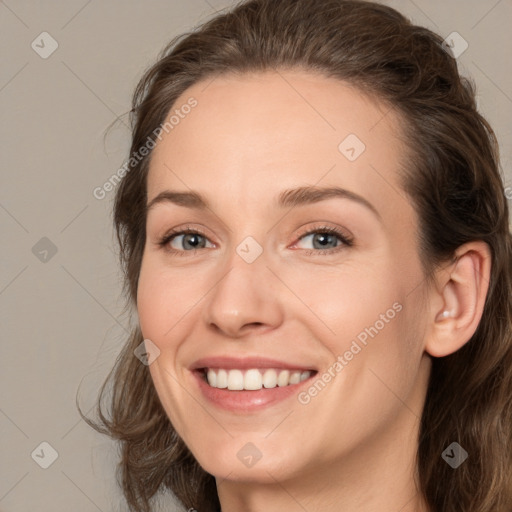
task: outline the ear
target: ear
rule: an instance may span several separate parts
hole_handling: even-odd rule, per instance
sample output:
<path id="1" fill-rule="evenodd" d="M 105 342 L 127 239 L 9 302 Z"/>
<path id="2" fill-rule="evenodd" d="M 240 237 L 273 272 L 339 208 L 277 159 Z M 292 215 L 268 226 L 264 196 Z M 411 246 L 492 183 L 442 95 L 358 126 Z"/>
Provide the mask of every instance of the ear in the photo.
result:
<path id="1" fill-rule="evenodd" d="M 491 265 L 491 252 L 488 245 L 482 241 L 475 241 L 460 246 L 455 253 L 453 262 L 436 272 L 435 285 L 429 293 L 430 309 L 429 326 L 425 341 L 425 349 L 432 357 L 443 357 L 455 352 L 471 339 L 476 330 L 481 319 L 489 285 Z"/>

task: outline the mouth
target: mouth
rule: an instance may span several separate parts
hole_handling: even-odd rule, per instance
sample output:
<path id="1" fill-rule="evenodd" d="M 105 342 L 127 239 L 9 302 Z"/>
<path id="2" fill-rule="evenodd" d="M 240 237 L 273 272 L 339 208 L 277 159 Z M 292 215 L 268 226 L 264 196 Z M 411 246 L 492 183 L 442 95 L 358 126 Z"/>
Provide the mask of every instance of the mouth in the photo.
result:
<path id="1" fill-rule="evenodd" d="M 192 363 L 189 369 L 194 378 L 196 392 L 210 403 L 221 409 L 227 410 L 231 413 L 243 415 L 261 412 L 263 409 L 274 406 L 291 399 L 298 394 L 301 388 L 307 386 L 318 372 L 317 368 L 308 364 L 304 365 L 296 361 L 292 362 L 255 355 L 241 357 L 227 356 L 204 357 Z"/>
<path id="2" fill-rule="evenodd" d="M 226 369 L 222 368 L 205 367 L 196 369 L 202 379 L 209 387 L 231 391 L 256 391 L 264 389 L 273 389 L 277 387 L 287 387 L 302 383 L 315 375 L 318 371 L 312 370 L 269 368 Z"/>

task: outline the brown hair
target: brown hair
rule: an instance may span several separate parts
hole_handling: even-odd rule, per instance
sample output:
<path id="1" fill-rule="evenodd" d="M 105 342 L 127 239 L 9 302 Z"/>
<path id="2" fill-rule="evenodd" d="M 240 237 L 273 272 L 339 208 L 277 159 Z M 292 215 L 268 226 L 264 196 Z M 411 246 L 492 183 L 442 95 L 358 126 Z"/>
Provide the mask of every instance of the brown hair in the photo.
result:
<path id="1" fill-rule="evenodd" d="M 456 60 L 443 49 L 441 36 L 413 24 L 396 11 L 380 4 L 355 0 L 248 0 L 210 20 L 195 31 L 175 38 L 165 49 L 155 65 L 146 72 L 134 93 L 131 117 L 133 132 L 131 155 L 139 150 L 163 123 L 177 99 L 191 84 L 223 74 L 292 68 L 311 70 L 345 81 L 380 100 L 398 112 L 410 152 L 401 183 L 418 213 L 420 254 L 427 280 L 439 264 L 449 259 L 460 245 L 473 240 L 485 240 L 492 252 L 492 267 L 489 288 L 481 321 L 472 339 L 453 355 L 434 359 L 421 425 L 418 451 L 419 487 L 433 512 L 510 512 L 512 508 L 512 315 L 511 307 L 512 243 L 508 222 L 508 207 L 500 174 L 497 142 L 491 127 L 476 110 L 474 84 L 458 75 Z M 121 442 L 122 458 L 120 465 L 123 491 L 132 511 L 149 512 L 152 498 L 160 491 L 171 490 L 184 505 L 205 512 L 220 509 L 214 477 L 204 472 L 173 428 L 159 401 L 147 368 L 132 353 L 144 338 L 136 327 L 99 393 L 98 408 L 101 426 L 84 417 L 91 426 Z M 115 199 L 114 216 L 128 302 L 136 305 L 137 284 L 145 242 L 146 179 L 150 154 L 135 165 L 120 183 Z M 466 462 L 455 470 L 445 463 L 440 454 L 455 440 L 470 454 Z M 113 380 L 109 419 L 102 412 L 101 402 L 107 383 Z"/>

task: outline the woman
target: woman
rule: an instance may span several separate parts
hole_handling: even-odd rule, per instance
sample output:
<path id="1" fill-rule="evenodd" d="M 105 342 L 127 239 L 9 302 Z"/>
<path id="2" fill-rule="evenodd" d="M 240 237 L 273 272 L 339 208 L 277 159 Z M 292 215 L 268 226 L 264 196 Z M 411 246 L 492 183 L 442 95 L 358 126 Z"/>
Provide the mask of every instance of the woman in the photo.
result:
<path id="1" fill-rule="evenodd" d="M 412 24 L 392 8 L 356 0 L 249 0 L 172 42 L 139 83 L 133 101 L 133 132 L 130 167 L 116 193 L 115 218 L 129 304 L 136 306 L 139 323 L 115 365 L 109 418 L 98 408 L 102 425 L 89 424 L 122 442 L 122 486 L 132 511 L 148 511 L 157 491 L 171 490 L 185 507 L 201 511 L 357 511 L 504 512 L 512 510 L 512 350 L 511 279 L 512 245 L 495 135 L 476 109 L 472 83 L 458 75 L 457 66 L 438 35 Z"/>

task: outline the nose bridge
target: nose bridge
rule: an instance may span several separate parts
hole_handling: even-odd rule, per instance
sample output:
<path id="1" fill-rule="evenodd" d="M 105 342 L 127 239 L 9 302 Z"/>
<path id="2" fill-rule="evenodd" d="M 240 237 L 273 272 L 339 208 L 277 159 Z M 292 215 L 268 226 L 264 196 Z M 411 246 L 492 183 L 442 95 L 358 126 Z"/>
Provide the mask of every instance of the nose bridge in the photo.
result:
<path id="1" fill-rule="evenodd" d="M 283 313 L 273 273 L 267 268 L 268 260 L 262 246 L 253 237 L 246 237 L 239 245 L 235 247 L 223 263 L 221 276 L 207 297 L 203 313 L 204 321 L 209 325 L 214 325 L 226 334 L 235 337 L 240 336 L 245 327 L 251 325 L 263 325 L 275 327 L 281 322 Z"/>

